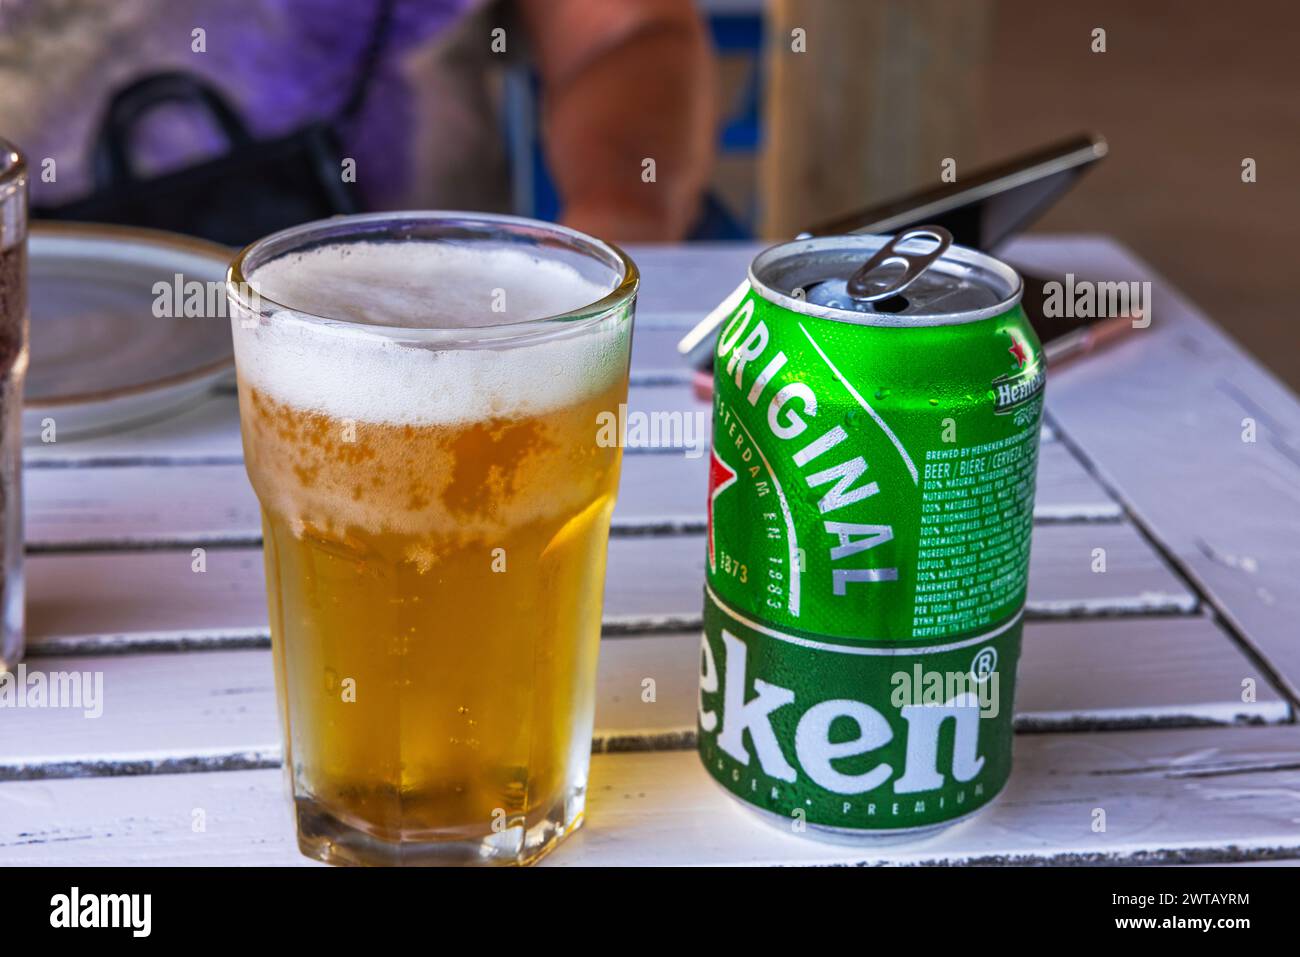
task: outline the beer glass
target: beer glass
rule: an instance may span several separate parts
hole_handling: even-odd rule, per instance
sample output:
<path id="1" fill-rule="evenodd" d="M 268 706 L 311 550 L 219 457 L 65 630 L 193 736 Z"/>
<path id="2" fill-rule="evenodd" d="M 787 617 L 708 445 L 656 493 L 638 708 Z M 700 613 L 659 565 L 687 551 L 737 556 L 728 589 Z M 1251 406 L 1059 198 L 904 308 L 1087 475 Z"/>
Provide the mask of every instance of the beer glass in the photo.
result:
<path id="1" fill-rule="evenodd" d="M 26 262 L 27 213 L 27 170 L 21 154 L 0 139 L 0 674 L 15 665 L 23 651 L 23 547 L 21 489 L 22 406 L 23 383 L 28 363 L 27 275 Z"/>
<path id="2" fill-rule="evenodd" d="M 586 794 L 608 529 L 622 452 L 597 425 L 625 401 L 638 271 L 621 250 L 570 229 L 519 218 L 481 214 L 413 212 L 340 217 L 279 232 L 248 247 L 233 262 L 227 277 L 246 468 L 261 505 L 269 611 L 286 768 L 295 805 L 299 847 L 308 857 L 348 864 L 527 863 L 544 854 L 582 822 Z"/>

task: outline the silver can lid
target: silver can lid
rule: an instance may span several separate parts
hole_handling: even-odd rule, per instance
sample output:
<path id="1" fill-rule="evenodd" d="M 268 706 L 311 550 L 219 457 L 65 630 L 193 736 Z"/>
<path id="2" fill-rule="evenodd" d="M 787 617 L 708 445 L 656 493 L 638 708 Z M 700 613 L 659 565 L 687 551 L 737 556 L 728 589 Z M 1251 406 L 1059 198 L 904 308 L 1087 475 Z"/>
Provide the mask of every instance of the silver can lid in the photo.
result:
<path id="1" fill-rule="evenodd" d="M 951 237 L 939 227 L 920 227 L 895 237 L 855 234 L 801 240 L 772 247 L 757 256 L 750 267 L 750 283 L 761 296 L 795 312 L 852 323 L 882 326 L 946 325 L 975 321 L 1004 313 L 1018 302 L 1023 292 L 1022 280 L 1012 268 L 985 253 L 951 244 Z"/>

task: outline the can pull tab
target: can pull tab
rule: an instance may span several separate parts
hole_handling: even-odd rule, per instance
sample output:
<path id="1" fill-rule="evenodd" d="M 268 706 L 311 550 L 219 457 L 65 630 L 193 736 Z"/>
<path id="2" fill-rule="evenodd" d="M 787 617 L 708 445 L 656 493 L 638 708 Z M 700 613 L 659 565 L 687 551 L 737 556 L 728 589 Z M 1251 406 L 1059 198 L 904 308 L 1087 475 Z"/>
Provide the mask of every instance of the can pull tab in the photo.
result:
<path id="1" fill-rule="evenodd" d="M 856 301 L 875 302 L 898 295 L 917 279 L 924 271 L 947 251 L 953 242 L 952 235 L 943 227 L 932 225 L 912 228 L 897 235 L 878 251 L 847 280 L 847 292 Z M 933 239 L 938 245 L 926 254 L 906 254 L 897 248 L 911 239 Z M 895 279 L 870 276 L 873 272 L 889 265 L 902 265 L 905 271 Z"/>

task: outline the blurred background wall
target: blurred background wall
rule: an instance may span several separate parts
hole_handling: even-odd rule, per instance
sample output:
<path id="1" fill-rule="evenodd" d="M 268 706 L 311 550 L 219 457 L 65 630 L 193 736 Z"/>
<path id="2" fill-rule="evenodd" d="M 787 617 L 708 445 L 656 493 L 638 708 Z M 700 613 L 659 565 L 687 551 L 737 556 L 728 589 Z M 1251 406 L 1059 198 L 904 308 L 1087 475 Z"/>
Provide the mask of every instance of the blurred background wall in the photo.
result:
<path id="1" fill-rule="evenodd" d="M 803 227 L 940 183 L 941 163 L 953 160 L 958 181 L 979 167 L 1087 130 L 1108 138 L 1111 155 L 1034 228 L 1041 231 L 1107 233 L 1124 242 L 1171 280 L 1294 387 L 1300 389 L 1300 319 L 1297 300 L 1300 144 L 1300 2 L 1291 0 L 739 0 L 694 0 L 715 46 L 722 95 L 718 158 L 707 205 L 693 238 L 790 237 Z M 0 15 L 28 10 L 21 22 L 60 52 L 45 58 L 31 41 L 0 35 L 0 128 L 23 144 L 22 125 L 5 111 L 44 85 L 57 94 L 47 110 L 27 110 L 27 130 L 57 134 L 40 148 L 58 154 L 66 177 L 71 147 L 88 145 L 99 107 L 71 116 L 78 92 L 96 84 L 106 91 L 127 81 L 133 62 L 122 48 L 137 39 L 163 47 L 172 66 L 193 67 L 186 33 L 178 27 L 148 36 L 138 21 L 163 1 L 0 0 Z M 451 142 L 451 159 L 473 158 L 467 173 L 509 169 L 500 204 L 543 219 L 558 215 L 558 200 L 540 147 L 538 75 L 528 57 L 505 57 L 485 70 L 499 81 L 502 155 L 492 125 L 472 122 L 489 109 L 441 69 L 433 47 L 410 88 L 423 91 L 420 111 L 390 96 L 393 127 L 443 104 L 458 121 L 421 125 L 420 153 L 438 154 L 431 144 Z M 475 9 L 456 33 L 485 62 L 485 30 L 518 3 L 402 0 L 406 12 Z M 426 162 L 420 181 L 468 206 L 486 203 Z M 188 9 L 216 10 L 215 1 L 178 0 L 167 8 L 184 28 Z M 370 7 L 337 0 L 338 8 L 366 23 Z M 269 16 L 286 4 L 241 0 L 242 6 Z M 1257 162 L 1257 183 L 1242 183 L 1242 160 Z M 1095 30 L 1105 30 L 1105 52 L 1093 52 Z M 70 71 L 76 79 L 60 94 L 55 79 Z M 613 10 L 615 0 L 591 0 L 594 9 Z M 282 39 L 294 35 L 289 21 L 280 24 Z"/>
<path id="2" fill-rule="evenodd" d="M 719 42 L 724 111 L 729 117 L 713 188 L 726 207 L 761 236 L 780 239 L 808 223 L 939 182 L 941 159 L 954 157 L 958 174 L 1081 130 L 1100 132 L 1111 142 L 1110 156 L 1033 229 L 1052 232 L 1101 232 L 1117 237 L 1172 281 L 1291 386 L 1300 389 L 1300 110 L 1300 4 L 1267 0 L 1090 0 L 1076 3 L 1017 0 L 699 0 Z M 761 24 L 764 52 L 758 56 L 725 45 L 746 16 Z M 805 29 L 807 53 L 790 54 L 791 30 Z M 1244 157 L 1257 160 L 1258 182 L 1242 183 Z M 1106 30 L 1106 53 L 1091 52 L 1093 29 Z"/>

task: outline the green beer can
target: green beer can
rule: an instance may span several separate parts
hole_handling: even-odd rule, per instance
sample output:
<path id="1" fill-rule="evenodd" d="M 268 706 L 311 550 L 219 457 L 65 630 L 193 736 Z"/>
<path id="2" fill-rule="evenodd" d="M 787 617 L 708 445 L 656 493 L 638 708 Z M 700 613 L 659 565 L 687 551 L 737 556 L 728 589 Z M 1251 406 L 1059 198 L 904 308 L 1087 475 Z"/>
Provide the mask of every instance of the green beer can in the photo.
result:
<path id="1" fill-rule="evenodd" d="M 990 256 L 958 246 L 939 227 L 924 227 L 896 237 L 853 235 L 796 241 L 765 250 L 750 265 L 749 289 L 722 326 L 716 345 L 704 622 L 698 715 L 700 756 L 708 772 L 737 798 L 798 833 L 834 840 L 910 836 L 948 826 L 994 799 L 1010 774 L 1015 673 L 1020 649 L 1045 372 L 1040 344 L 1020 307 L 1022 284 L 1014 270 Z"/>

